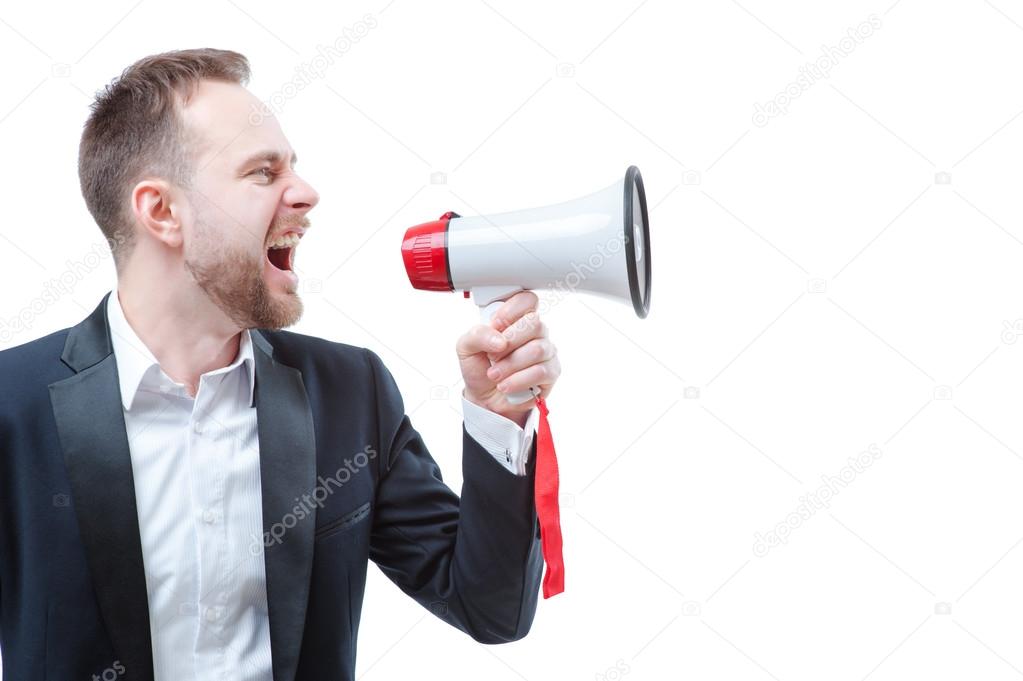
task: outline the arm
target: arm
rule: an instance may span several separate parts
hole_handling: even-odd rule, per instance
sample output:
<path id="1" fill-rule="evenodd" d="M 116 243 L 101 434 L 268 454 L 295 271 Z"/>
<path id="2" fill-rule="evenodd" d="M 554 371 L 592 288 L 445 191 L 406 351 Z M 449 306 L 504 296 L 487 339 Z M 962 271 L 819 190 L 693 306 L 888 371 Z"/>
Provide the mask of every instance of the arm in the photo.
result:
<path id="1" fill-rule="evenodd" d="M 370 550 L 370 557 L 399 588 L 442 619 L 484 643 L 498 643 L 521 639 L 530 629 L 537 603 L 543 565 L 533 498 L 533 456 L 529 454 L 525 475 L 514 475 L 502 466 L 463 429 L 463 484 L 460 500 L 441 479 L 440 470 L 404 411 L 403 402 L 393 378 L 376 355 L 367 351 L 375 382 L 381 458 Z"/>

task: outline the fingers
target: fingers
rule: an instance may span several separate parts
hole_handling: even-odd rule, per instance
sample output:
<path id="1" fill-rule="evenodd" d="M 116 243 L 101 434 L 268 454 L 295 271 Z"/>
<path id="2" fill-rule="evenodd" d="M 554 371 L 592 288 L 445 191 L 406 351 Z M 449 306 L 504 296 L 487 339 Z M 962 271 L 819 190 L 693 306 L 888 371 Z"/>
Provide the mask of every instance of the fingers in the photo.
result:
<path id="1" fill-rule="evenodd" d="M 457 340 L 456 347 L 464 376 L 471 376 L 473 380 L 466 378 L 466 385 L 495 396 L 498 392 L 507 395 L 538 388 L 537 396 L 547 397 L 561 374 L 561 366 L 556 347 L 549 341 L 547 328 L 537 313 L 538 299 L 532 291 L 521 291 L 503 303 L 492 317 L 490 325 L 482 324 L 473 327 Z"/>
<path id="2" fill-rule="evenodd" d="M 515 323 L 528 312 L 536 310 L 538 303 L 538 296 L 531 291 L 521 291 L 508 299 L 492 316 L 491 325 L 499 331 L 503 331 Z"/>
<path id="3" fill-rule="evenodd" d="M 456 352 L 461 360 L 480 353 L 496 354 L 506 350 L 508 345 L 507 338 L 491 327 L 486 325 L 476 325 L 460 337 L 456 343 Z"/>
<path id="4" fill-rule="evenodd" d="M 547 337 L 548 329 L 534 309 L 526 312 L 513 323 L 500 332 L 491 326 L 483 325 L 475 326 L 458 340 L 455 348 L 460 358 L 464 358 L 473 354 L 486 352 L 493 360 L 499 360 L 513 351 L 534 339 Z"/>
<path id="5" fill-rule="evenodd" d="M 508 341 L 505 349 L 494 354 L 494 359 L 498 360 L 535 339 L 547 337 L 549 332 L 546 325 L 540 318 L 536 310 L 527 312 L 511 325 L 502 331 L 502 336 Z"/>
<path id="6" fill-rule="evenodd" d="M 556 382 L 561 372 L 560 360 L 555 355 L 553 358 L 538 364 L 534 364 L 503 379 L 497 385 L 498 390 L 504 393 L 513 393 L 527 390 L 532 386 L 539 386 L 543 388 L 548 388 Z"/>
<path id="7" fill-rule="evenodd" d="M 503 358 L 494 364 L 487 372 L 488 378 L 495 382 L 512 375 L 533 365 L 545 362 L 555 357 L 556 349 L 549 339 L 543 337 L 530 340 L 521 346 L 509 353 Z"/>

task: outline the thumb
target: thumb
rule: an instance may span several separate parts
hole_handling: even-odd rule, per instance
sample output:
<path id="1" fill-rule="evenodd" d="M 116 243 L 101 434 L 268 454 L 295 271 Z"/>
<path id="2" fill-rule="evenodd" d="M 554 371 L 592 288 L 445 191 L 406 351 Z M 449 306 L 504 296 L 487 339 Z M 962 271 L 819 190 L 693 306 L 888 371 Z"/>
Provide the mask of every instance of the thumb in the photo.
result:
<path id="1" fill-rule="evenodd" d="M 481 353 L 498 354 L 506 349 L 508 341 L 502 334 L 490 326 L 481 324 L 473 327 L 459 338 L 456 344 L 456 349 L 459 359 L 464 360 Z"/>

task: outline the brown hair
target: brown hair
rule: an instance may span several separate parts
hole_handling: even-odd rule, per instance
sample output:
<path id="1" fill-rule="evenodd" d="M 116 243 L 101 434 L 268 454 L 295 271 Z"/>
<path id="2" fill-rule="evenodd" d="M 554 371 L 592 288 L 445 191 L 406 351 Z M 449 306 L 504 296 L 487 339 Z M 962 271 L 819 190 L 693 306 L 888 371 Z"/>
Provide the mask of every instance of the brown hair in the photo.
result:
<path id="1" fill-rule="evenodd" d="M 147 175 L 158 176 L 186 187 L 191 177 L 191 159 L 180 109 L 193 95 L 201 79 L 247 84 L 250 73 L 248 60 L 237 52 L 205 48 L 167 52 L 146 57 L 134 63 L 96 95 L 81 137 L 78 166 L 81 188 L 87 207 L 110 244 L 118 269 L 134 243 L 133 220 L 129 206 L 129 194 L 137 182 Z"/>

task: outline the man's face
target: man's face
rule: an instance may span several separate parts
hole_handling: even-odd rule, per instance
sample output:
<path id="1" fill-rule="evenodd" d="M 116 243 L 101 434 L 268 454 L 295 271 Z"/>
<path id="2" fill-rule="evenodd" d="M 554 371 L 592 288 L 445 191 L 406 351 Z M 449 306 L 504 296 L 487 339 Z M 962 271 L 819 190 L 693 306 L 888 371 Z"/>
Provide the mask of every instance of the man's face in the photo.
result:
<path id="1" fill-rule="evenodd" d="M 182 220 L 185 265 L 201 289 L 236 323 L 245 328 L 281 328 L 295 324 L 303 311 L 297 292 L 298 279 L 294 269 L 296 245 L 310 224 L 305 214 L 317 204 L 319 197 L 315 190 L 294 172 L 295 155 L 274 116 L 265 115 L 264 107 L 248 90 L 238 85 L 204 80 L 182 114 L 191 139 L 194 174 L 191 187 L 185 191 L 191 206 Z"/>

